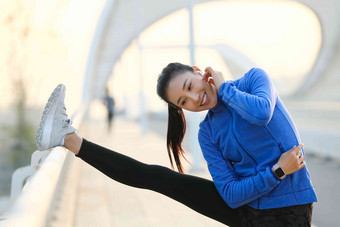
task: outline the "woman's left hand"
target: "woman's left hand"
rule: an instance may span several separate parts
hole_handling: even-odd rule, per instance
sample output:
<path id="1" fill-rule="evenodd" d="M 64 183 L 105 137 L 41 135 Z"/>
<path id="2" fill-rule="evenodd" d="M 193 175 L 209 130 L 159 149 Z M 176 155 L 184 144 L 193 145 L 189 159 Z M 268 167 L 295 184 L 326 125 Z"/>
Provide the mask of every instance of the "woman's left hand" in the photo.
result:
<path id="1" fill-rule="evenodd" d="M 217 71 L 216 71 L 211 67 L 207 67 L 203 76 L 203 81 L 207 82 L 214 85 L 215 86 L 217 91 L 218 91 L 221 85 L 221 84 L 225 82 L 225 80 L 221 72 Z"/>
<path id="2" fill-rule="evenodd" d="M 295 146 L 291 149 L 290 150 L 283 153 L 282 154 L 279 159 L 278 161 L 278 165 L 282 168 L 286 175 L 289 175 L 299 170 L 305 166 L 305 164 L 304 157 L 303 157 L 301 149 L 303 148 L 303 144 L 298 145 L 300 146 Z"/>

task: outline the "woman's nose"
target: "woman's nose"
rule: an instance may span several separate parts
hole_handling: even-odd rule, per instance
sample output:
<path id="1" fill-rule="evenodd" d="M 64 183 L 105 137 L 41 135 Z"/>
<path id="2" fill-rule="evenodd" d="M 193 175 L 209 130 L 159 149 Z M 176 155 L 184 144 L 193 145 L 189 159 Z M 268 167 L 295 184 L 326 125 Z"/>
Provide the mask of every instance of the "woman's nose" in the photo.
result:
<path id="1" fill-rule="evenodd" d="M 191 98 L 194 103 L 195 101 L 195 103 L 199 101 L 199 95 L 200 94 L 196 93 L 191 92 L 190 94 L 190 98 Z"/>

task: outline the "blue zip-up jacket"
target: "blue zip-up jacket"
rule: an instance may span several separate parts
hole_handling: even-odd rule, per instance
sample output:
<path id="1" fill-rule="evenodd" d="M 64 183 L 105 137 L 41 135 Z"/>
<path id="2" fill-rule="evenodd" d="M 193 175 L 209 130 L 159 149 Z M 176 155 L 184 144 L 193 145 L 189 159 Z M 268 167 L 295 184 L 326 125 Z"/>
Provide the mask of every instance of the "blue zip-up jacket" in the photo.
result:
<path id="1" fill-rule="evenodd" d="M 200 123 L 199 138 L 200 145 L 211 175 L 218 191 L 228 205 L 233 208 L 247 204 L 256 209 L 266 209 L 311 203 L 317 201 L 316 195 L 312 185 L 309 173 L 306 167 L 288 176 L 281 181 L 275 178 L 271 170 L 272 166 L 278 161 L 282 153 L 301 143 L 298 132 L 288 112 L 284 106 L 267 74 L 261 69 L 253 68 L 240 79 L 223 83 L 218 92 L 218 102 L 216 106 L 209 110 L 204 120 Z"/>

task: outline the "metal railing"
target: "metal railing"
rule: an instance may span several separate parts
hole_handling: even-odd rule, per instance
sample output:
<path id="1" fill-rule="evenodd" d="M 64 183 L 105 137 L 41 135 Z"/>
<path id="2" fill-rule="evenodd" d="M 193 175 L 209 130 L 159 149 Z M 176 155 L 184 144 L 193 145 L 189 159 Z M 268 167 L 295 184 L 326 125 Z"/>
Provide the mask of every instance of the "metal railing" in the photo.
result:
<path id="1" fill-rule="evenodd" d="M 59 185 L 62 180 L 65 167 L 65 163 L 67 163 L 67 159 L 74 158 L 74 155 L 67 155 L 68 151 L 62 147 L 56 147 L 47 151 L 36 151 L 32 154 L 31 165 L 20 168 L 13 173 L 12 178 L 11 198 L 12 204 L 8 212 L 2 217 L 3 221 L 0 221 L 0 226 L 10 227 L 19 226 L 33 226 L 35 227 L 46 226 L 49 219 L 52 215 L 58 192 Z M 72 117 L 74 126 L 78 128 L 83 120 L 88 107 L 88 105 L 82 105 L 75 113 Z"/>

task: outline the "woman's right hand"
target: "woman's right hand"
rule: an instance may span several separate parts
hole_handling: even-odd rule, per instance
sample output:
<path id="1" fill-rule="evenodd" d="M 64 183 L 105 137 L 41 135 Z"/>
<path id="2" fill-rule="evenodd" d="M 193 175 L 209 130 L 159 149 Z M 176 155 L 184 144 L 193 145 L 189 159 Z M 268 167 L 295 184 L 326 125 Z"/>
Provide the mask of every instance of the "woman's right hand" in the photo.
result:
<path id="1" fill-rule="evenodd" d="M 203 81 L 207 82 L 214 85 L 217 91 L 218 91 L 221 85 L 221 84 L 225 82 L 225 80 L 221 72 L 217 71 L 216 71 L 211 67 L 207 67 L 203 76 Z"/>
<path id="2" fill-rule="evenodd" d="M 299 170 L 305 166 L 304 157 L 302 156 L 302 152 L 301 150 L 303 146 L 303 144 L 298 145 L 300 146 L 295 146 L 291 149 L 290 150 L 283 153 L 278 161 L 278 165 L 282 168 L 286 175 L 292 174 L 293 173 Z"/>

